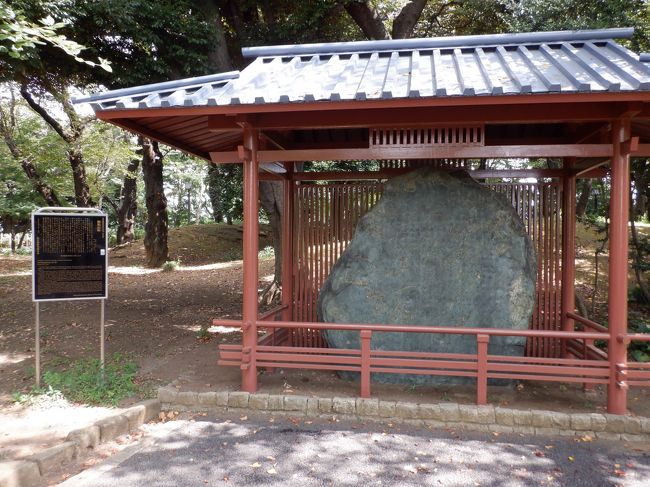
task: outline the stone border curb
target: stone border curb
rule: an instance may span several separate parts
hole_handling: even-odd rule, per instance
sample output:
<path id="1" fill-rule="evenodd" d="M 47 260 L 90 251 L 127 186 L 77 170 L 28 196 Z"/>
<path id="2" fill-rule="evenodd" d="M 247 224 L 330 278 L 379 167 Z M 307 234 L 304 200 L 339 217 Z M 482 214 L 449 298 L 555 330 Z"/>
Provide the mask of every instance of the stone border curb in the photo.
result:
<path id="1" fill-rule="evenodd" d="M 89 426 L 71 431 L 62 444 L 51 447 L 27 457 L 23 460 L 0 462 L 0 487 L 30 487 L 41 485 L 44 476 L 49 472 L 81 456 L 88 450 L 137 428 L 141 425 L 157 417 L 161 409 L 161 402 L 157 399 L 151 399 L 137 404 L 117 414 L 97 421 Z"/>
<path id="2" fill-rule="evenodd" d="M 450 403 L 435 404 L 402 402 L 346 397 L 335 397 L 331 398 L 259 393 L 250 394 L 245 392 L 179 392 L 172 387 L 167 386 L 158 389 L 158 397 L 163 410 L 174 409 L 206 411 L 210 409 L 253 410 L 314 417 L 338 415 L 344 418 L 402 422 L 434 427 L 462 429 L 483 432 L 506 433 L 520 433 L 533 435 L 586 436 L 608 440 L 617 440 L 629 442 L 650 441 L 650 418 L 594 413 L 563 413 L 545 410 L 521 410 L 498 407 L 491 405 L 481 406 Z"/>

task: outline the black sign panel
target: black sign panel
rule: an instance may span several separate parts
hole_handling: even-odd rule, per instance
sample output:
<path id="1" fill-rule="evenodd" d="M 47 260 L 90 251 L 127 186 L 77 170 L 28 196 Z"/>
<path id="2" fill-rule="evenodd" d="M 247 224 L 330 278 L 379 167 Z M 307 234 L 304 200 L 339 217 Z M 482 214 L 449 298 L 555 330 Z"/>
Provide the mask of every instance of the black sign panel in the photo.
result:
<path id="1" fill-rule="evenodd" d="M 107 297 L 107 275 L 106 216 L 89 214 L 35 213 L 33 217 L 33 301 L 53 300 L 94 299 Z"/>

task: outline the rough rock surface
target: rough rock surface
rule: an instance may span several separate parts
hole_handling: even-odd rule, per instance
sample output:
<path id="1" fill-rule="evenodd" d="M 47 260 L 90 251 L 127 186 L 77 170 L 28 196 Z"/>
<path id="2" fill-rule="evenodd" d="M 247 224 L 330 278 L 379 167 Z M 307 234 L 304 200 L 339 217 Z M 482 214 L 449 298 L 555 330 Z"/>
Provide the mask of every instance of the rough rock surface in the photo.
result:
<path id="1" fill-rule="evenodd" d="M 408 324 L 422 326 L 446 326 L 527 329 L 533 308 L 536 273 L 536 255 L 520 219 L 510 204 L 502 196 L 484 188 L 463 172 L 453 174 L 428 168 L 423 168 L 393 179 L 386 185 L 384 195 L 378 204 L 360 220 L 351 243 L 334 266 L 319 295 L 318 316 L 320 321 L 346 323 Z M 371 344 L 373 349 L 466 353 L 476 353 L 476 343 L 474 336 L 409 333 L 374 333 Z M 374 374 L 373 380 L 392 383 L 431 384 L 472 383 L 474 379 L 414 375 Z M 514 337 L 495 337 L 490 340 L 489 351 L 494 354 L 523 355 L 525 339 Z M 329 331 L 324 335 L 329 345 L 340 348 L 359 348 L 359 332 Z"/>

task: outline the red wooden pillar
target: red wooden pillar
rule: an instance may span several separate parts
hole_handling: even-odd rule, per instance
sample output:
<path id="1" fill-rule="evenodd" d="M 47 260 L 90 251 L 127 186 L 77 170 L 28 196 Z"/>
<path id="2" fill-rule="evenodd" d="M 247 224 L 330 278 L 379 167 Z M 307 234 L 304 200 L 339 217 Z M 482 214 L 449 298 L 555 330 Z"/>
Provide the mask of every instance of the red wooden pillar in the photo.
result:
<path id="1" fill-rule="evenodd" d="M 623 152 L 622 143 L 628 140 L 630 135 L 630 126 L 628 121 L 615 120 L 612 124 L 612 136 L 613 154 L 611 162 L 610 228 L 609 245 L 609 270 L 608 291 L 609 337 L 608 353 L 610 365 L 610 379 L 608 389 L 608 412 L 615 414 L 625 414 L 627 407 L 627 386 L 619 376 L 619 371 L 623 372 L 627 364 L 627 348 L 624 342 L 618 340 L 619 335 L 627 334 L 628 262 L 628 233 L 630 174 L 629 154 Z"/>
<path id="2" fill-rule="evenodd" d="M 287 306 L 282 312 L 282 321 L 292 321 L 293 311 L 293 232 L 294 205 L 293 188 L 294 183 L 292 179 L 293 175 L 293 161 L 284 165 L 287 173 L 287 177 L 283 182 L 283 203 L 282 226 L 282 305 Z"/>
<path id="3" fill-rule="evenodd" d="M 258 131 L 246 123 L 243 134 L 244 144 L 240 151 L 240 156 L 243 161 L 243 178 L 244 182 L 243 201 L 243 318 L 244 323 L 242 344 L 243 348 L 242 373 L 242 391 L 254 393 L 257 389 L 257 371 L 255 354 L 257 346 L 258 287 L 258 266 L 259 204 L 259 182 L 257 152 L 258 148 Z"/>
<path id="4" fill-rule="evenodd" d="M 563 331 L 574 331 L 574 320 L 566 316 L 568 312 L 574 312 L 575 308 L 575 242 L 576 220 L 576 175 L 572 172 L 575 162 L 575 158 L 565 158 L 564 163 L 562 202 L 562 290 L 561 313 L 561 323 Z M 567 358 L 566 341 L 562 341 L 562 356 Z"/>

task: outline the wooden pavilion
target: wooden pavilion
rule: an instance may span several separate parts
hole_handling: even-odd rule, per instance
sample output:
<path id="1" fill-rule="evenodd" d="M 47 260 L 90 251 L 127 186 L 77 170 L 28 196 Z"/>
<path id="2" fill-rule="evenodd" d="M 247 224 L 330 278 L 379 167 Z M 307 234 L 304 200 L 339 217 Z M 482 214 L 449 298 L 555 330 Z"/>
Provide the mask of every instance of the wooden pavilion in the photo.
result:
<path id="1" fill-rule="evenodd" d="M 603 384 L 608 386 L 608 411 L 625 414 L 628 386 L 650 386 L 650 364 L 627 362 L 627 347 L 632 340 L 650 341 L 650 336 L 629 334 L 627 329 L 628 215 L 630 196 L 630 156 L 650 158 L 650 56 L 634 54 L 614 40 L 632 37 L 632 29 L 600 30 L 455 37 L 247 48 L 242 54 L 255 59 L 242 72 L 232 72 L 101 93 L 76 102 L 90 102 L 98 118 L 159 141 L 216 164 L 231 163 L 244 164 L 244 242 L 243 319 L 214 321 L 219 324 L 243 328 L 242 345 L 221 346 L 221 363 L 241 367 L 243 391 L 256 391 L 259 367 L 288 367 L 361 372 L 361 397 L 369 396 L 371 372 L 459 375 L 477 378 L 477 403 L 487 402 L 487 379 L 500 378 Z M 352 235 L 357 221 L 381 196 L 384 180 L 425 163 L 445 169 L 461 167 L 508 197 L 524 222 L 539 255 L 537 303 L 529 331 L 453 327 L 440 322 L 427 329 L 401 324 L 336 324 L 315 322 L 315 303 L 319 288 Z M 609 243 L 608 328 L 579 316 L 574 310 L 576 179 L 608 176 L 611 180 Z M 284 187 L 282 306 L 268 313 L 258 315 L 258 181 L 279 180 Z M 477 354 L 430 354 L 371 350 L 371 334 L 389 331 L 468 334 L 477 338 Z M 295 162 L 315 160 L 378 160 L 379 171 L 298 172 Z M 563 161 L 559 168 L 487 170 L 476 164 L 477 159 L 552 158 Z M 491 335 L 526 336 L 528 341 L 526 357 L 495 356 L 487 353 Z M 325 327 L 358 330 L 362 339 L 360 350 L 329 349 L 319 336 Z M 593 346 L 595 339 L 607 341 L 607 352 Z"/>

